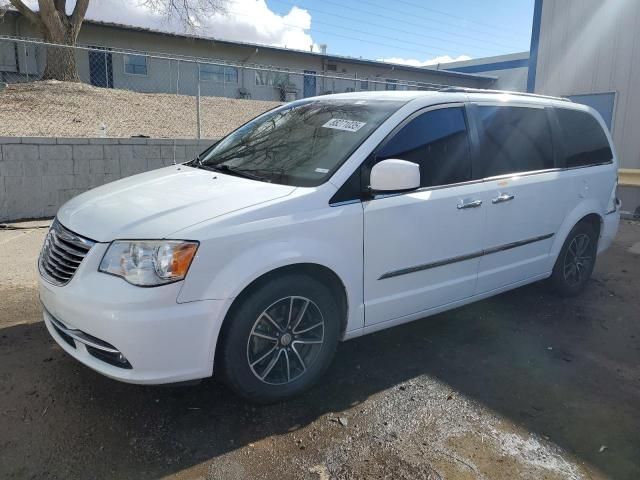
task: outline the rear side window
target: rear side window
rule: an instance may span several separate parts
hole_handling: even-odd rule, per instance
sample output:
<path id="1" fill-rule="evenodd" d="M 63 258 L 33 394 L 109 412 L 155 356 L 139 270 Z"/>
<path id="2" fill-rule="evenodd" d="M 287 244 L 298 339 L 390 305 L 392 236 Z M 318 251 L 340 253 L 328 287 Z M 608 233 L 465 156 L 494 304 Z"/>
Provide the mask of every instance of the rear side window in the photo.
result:
<path id="1" fill-rule="evenodd" d="M 545 110 L 541 108 L 513 107 L 501 106 L 481 106 L 477 109 L 481 125 L 480 134 L 480 144 L 476 177 L 483 178 L 500 175 L 548 169 L 554 167 L 552 140 L 551 133 Z"/>
<path id="2" fill-rule="evenodd" d="M 391 158 L 406 160 L 416 163 L 420 166 L 421 186 L 425 187 L 452 184 L 471 180 L 471 164 L 466 124 L 464 111 L 462 107 L 450 107 L 431 111 L 422 114 L 413 119 L 403 127 L 377 152 L 376 157 L 378 161 Z"/>
<path id="3" fill-rule="evenodd" d="M 563 139 L 566 157 L 566 167 L 578 167 L 610 162 L 613 157 L 608 140 L 601 126 L 593 116 L 585 112 L 566 109 L 556 109 L 557 114 Z"/>

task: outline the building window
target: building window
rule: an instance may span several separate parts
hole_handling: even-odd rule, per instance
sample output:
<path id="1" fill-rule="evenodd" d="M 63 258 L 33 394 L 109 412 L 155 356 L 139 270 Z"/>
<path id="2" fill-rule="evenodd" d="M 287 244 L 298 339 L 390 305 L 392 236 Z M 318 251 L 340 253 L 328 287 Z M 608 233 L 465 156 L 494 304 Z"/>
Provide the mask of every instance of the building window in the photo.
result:
<path id="1" fill-rule="evenodd" d="M 337 64 L 327 64 L 327 71 L 337 71 Z"/>
<path id="2" fill-rule="evenodd" d="M 573 95 L 569 95 L 568 98 L 577 103 L 588 105 L 598 111 L 603 118 L 609 130 L 612 131 L 616 92 L 607 92 L 605 93 L 585 94 Z"/>
<path id="3" fill-rule="evenodd" d="M 125 73 L 133 75 L 147 75 L 148 71 L 147 68 L 147 57 L 143 55 L 124 55 L 124 63 Z"/>
<path id="4" fill-rule="evenodd" d="M 255 71 L 255 82 L 257 86 L 275 86 L 284 85 L 289 83 L 289 74 L 280 72 L 262 71 Z"/>
<path id="5" fill-rule="evenodd" d="M 238 84 L 238 68 L 219 65 L 201 64 L 200 67 L 200 78 L 204 81 L 212 81 L 216 83 L 229 83 Z"/>
<path id="6" fill-rule="evenodd" d="M 398 80 L 392 79 L 386 79 L 386 90 L 397 90 L 398 82 Z"/>
<path id="7" fill-rule="evenodd" d="M 369 88 L 369 84 L 368 80 L 363 80 L 361 81 L 360 82 L 360 90 L 368 90 Z"/>

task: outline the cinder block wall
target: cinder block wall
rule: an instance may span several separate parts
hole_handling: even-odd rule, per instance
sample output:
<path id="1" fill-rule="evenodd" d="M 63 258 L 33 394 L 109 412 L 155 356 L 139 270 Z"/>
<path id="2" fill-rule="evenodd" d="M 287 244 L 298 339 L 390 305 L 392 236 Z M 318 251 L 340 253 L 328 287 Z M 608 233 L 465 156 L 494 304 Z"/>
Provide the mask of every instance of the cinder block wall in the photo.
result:
<path id="1" fill-rule="evenodd" d="M 0 222 L 34 218 L 52 217 L 63 203 L 75 196 L 94 187 L 128 176 L 176 163 L 180 163 L 193 158 L 213 142 L 213 140 L 157 139 L 133 138 L 126 139 L 108 138 L 90 138 L 0 137 Z"/>

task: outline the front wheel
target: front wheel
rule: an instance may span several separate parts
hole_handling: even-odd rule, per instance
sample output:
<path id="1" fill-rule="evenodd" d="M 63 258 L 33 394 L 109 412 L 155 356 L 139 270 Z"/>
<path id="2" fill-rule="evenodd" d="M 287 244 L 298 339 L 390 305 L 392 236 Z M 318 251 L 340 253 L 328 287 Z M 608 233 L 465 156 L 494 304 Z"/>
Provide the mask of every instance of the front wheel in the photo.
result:
<path id="1" fill-rule="evenodd" d="M 286 399 L 304 391 L 317 381 L 329 365 L 335 352 L 340 332 L 340 310 L 330 288 L 313 278 L 305 275 L 293 274 L 274 279 L 259 286 L 242 299 L 242 303 L 232 311 L 222 338 L 221 355 L 222 371 L 227 382 L 241 396 L 258 403 L 270 403 Z"/>
<path id="2" fill-rule="evenodd" d="M 572 229 L 565 242 L 556 261 L 550 281 L 553 290 L 563 296 L 574 296 L 584 290 L 595 266 L 598 236 L 594 228 L 589 223 L 579 223 Z"/>

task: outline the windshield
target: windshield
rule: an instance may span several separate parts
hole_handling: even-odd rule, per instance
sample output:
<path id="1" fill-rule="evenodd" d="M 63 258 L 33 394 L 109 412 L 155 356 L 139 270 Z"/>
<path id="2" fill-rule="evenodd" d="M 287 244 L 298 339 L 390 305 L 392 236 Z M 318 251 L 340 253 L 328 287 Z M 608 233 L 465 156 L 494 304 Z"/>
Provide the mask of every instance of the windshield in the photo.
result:
<path id="1" fill-rule="evenodd" d="M 327 180 L 335 171 L 376 128 L 405 102 L 378 100 L 334 100 L 322 99 L 298 101 L 266 113 L 239 128 L 203 154 L 193 165 L 264 181 L 295 186 L 317 186 Z"/>

